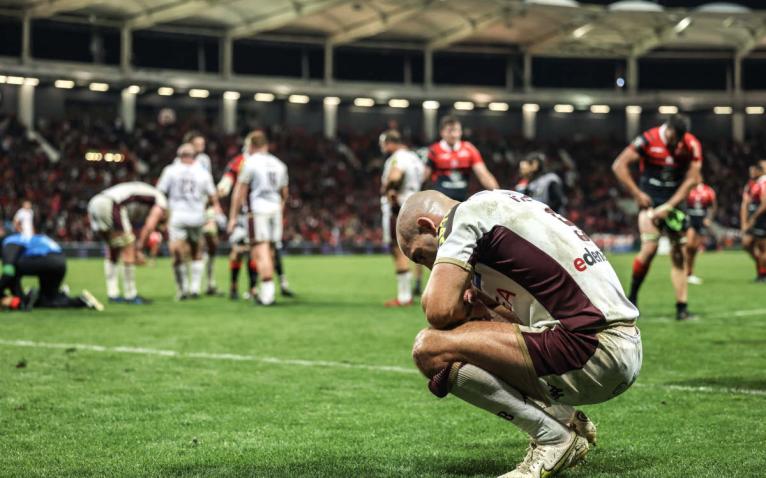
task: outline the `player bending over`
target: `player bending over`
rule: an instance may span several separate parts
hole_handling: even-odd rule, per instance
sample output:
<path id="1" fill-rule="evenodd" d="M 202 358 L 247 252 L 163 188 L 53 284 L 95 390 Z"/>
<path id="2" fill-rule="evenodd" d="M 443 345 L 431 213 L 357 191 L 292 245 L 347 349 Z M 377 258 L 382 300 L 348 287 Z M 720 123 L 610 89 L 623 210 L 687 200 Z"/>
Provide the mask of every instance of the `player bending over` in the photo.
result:
<path id="1" fill-rule="evenodd" d="M 699 249 L 702 244 L 702 238 L 708 233 L 708 229 L 712 224 L 717 208 L 717 203 L 715 191 L 709 185 L 705 184 L 701 178 L 700 183 L 695 186 L 690 192 L 687 199 L 688 216 L 690 220 L 689 228 L 686 237 L 687 242 L 686 246 L 687 262 L 686 266 L 688 284 L 701 285 L 704 281 L 693 273 L 695 260 Z"/>
<path id="2" fill-rule="evenodd" d="M 412 304 L 411 276 L 409 259 L 402 253 L 396 241 L 396 234 L 395 230 L 398 213 L 401 206 L 412 194 L 420 190 L 423 174 L 423 166 L 418 156 L 407 148 L 403 143 L 400 133 L 394 130 L 389 130 L 381 134 L 379 141 L 381 150 L 387 157 L 384 166 L 381 181 L 381 203 L 384 243 L 390 246 L 394 262 L 394 267 L 397 278 L 397 297 L 386 302 L 384 306 L 391 307 L 407 306 Z"/>
<path id="3" fill-rule="evenodd" d="M 170 210 L 169 231 L 169 248 L 173 261 L 173 268 L 177 289 L 177 299 L 198 298 L 200 294 L 204 263 L 202 259 L 202 228 L 205 222 L 205 210 L 208 202 L 212 203 L 216 214 L 222 214 L 211 174 L 195 161 L 196 152 L 190 143 L 184 143 L 178 149 L 178 160 L 164 169 L 156 187 L 167 196 Z M 189 268 L 188 261 L 192 261 Z"/>
<path id="4" fill-rule="evenodd" d="M 676 319 L 683 320 L 693 318 L 687 309 L 688 289 L 684 251 L 686 219 L 682 208 L 691 188 L 701 181 L 702 149 L 700 142 L 689 131 L 689 119 L 682 115 L 672 115 L 664 125 L 650 129 L 639 136 L 615 159 L 613 170 L 617 178 L 635 199 L 639 208 L 638 224 L 641 237 L 641 248 L 633 263 L 633 271 L 629 299 L 636 305 L 638 298 L 638 293 L 658 248 L 658 242 L 662 234 L 666 234 L 671 242 L 671 278 L 676 298 Z M 640 184 L 636 184 L 630 172 L 630 164 L 640 162 Z"/>
<path id="5" fill-rule="evenodd" d="M 232 194 L 227 231 L 231 234 L 236 227 L 238 218 L 249 191 L 249 209 L 252 213 L 253 229 L 251 256 L 255 261 L 261 277 L 261 283 L 257 300 L 263 305 L 271 305 L 275 302 L 274 265 L 273 246 L 282 239 L 284 205 L 288 195 L 288 175 L 286 165 L 268 151 L 268 139 L 263 131 L 253 131 L 246 139 L 246 158 L 238 176 L 236 185 Z"/>
<path id="6" fill-rule="evenodd" d="M 430 391 L 440 398 L 450 393 L 512 423 L 530 436 L 532 442 L 525 458 L 507 477 L 548 477 L 581 461 L 596 437 L 595 426 L 573 406 L 605 402 L 627 390 L 636 380 L 642 361 L 641 335 L 635 324 L 639 312 L 627 298 L 612 267 L 597 246 L 571 222 L 551 210 L 548 206 L 516 192 L 498 190 L 478 193 L 461 204 L 433 190 L 413 194 L 402 207 L 397 224 L 397 236 L 403 252 L 414 261 L 433 269 L 421 302 L 430 327 L 418 333 L 412 353 L 417 366 L 428 379 Z"/>
<path id="7" fill-rule="evenodd" d="M 756 282 L 766 282 L 766 160 L 762 160 L 757 164 L 750 166 L 750 180 L 743 193 L 743 198 L 740 210 L 740 220 L 742 235 L 742 246 L 754 259 L 757 271 Z"/>
<path id="8" fill-rule="evenodd" d="M 159 223 L 164 220 L 168 208 L 166 196 L 156 188 L 141 182 L 127 182 L 110 187 L 93 197 L 88 204 L 88 215 L 91 228 L 106 244 L 104 270 L 108 301 L 132 304 L 142 304 L 151 302 L 138 294 L 135 277 L 135 264 L 144 264 L 143 250 L 151 234 L 154 233 Z M 132 229 L 132 223 L 145 223 L 137 240 Z M 123 294 L 120 295 L 118 275 L 122 275 Z M 122 268 L 117 264 L 122 261 Z"/>

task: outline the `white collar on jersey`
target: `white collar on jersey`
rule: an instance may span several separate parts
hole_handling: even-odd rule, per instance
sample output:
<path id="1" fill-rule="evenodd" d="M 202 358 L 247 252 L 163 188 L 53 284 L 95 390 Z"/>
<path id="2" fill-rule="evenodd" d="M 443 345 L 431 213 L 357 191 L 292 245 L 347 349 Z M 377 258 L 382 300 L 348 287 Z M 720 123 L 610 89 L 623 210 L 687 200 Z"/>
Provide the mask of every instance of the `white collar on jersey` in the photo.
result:
<path id="1" fill-rule="evenodd" d="M 448 151 L 455 151 L 459 150 L 462 144 L 462 141 L 457 141 L 454 146 L 455 147 L 450 147 L 448 143 L 444 140 L 441 140 L 439 144 L 440 144 L 441 148 Z"/>
<path id="2" fill-rule="evenodd" d="M 667 124 L 662 124 L 659 128 L 659 132 L 660 140 L 661 140 L 663 144 L 667 145 L 667 141 L 666 139 L 665 132 L 667 128 Z"/>

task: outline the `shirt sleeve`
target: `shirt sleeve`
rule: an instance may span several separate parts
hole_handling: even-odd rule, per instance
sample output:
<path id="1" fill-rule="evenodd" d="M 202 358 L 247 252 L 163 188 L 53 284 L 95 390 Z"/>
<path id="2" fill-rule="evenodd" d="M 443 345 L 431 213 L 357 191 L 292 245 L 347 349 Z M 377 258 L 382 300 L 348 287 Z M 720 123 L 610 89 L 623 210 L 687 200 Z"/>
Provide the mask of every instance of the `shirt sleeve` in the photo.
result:
<path id="1" fill-rule="evenodd" d="M 645 152 L 645 150 L 647 143 L 646 139 L 642 133 L 632 141 L 630 145 L 636 152 L 643 156 Z"/>
<path id="2" fill-rule="evenodd" d="M 468 271 L 472 271 L 472 265 L 470 259 L 474 252 L 481 234 L 478 225 L 470 219 L 472 215 L 466 210 L 465 203 L 454 207 L 444 218 L 439 226 L 438 235 L 439 247 L 437 253 L 435 264 L 448 263 L 456 265 Z"/>

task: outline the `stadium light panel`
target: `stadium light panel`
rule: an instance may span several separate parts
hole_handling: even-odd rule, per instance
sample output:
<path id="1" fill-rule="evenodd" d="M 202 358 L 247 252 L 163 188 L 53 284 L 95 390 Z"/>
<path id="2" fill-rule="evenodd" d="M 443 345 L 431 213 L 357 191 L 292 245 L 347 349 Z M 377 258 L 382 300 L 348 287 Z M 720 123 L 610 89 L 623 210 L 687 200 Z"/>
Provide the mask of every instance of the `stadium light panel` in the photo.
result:
<path id="1" fill-rule="evenodd" d="M 725 115 L 732 114 L 733 112 L 733 108 L 729 106 L 715 106 L 713 109 L 715 114 L 720 115 Z"/>
<path id="2" fill-rule="evenodd" d="M 71 89 L 75 86 L 75 82 L 71 80 L 55 80 L 54 85 L 54 87 L 62 89 Z"/>
<path id="3" fill-rule="evenodd" d="M 607 105 L 591 105 L 590 109 L 591 113 L 598 114 L 608 114 L 610 111 L 610 107 Z"/>
<path id="4" fill-rule="evenodd" d="M 508 103 L 502 102 L 492 102 L 488 104 L 488 109 L 492 111 L 501 112 L 505 112 L 509 110 L 509 106 Z"/>
<path id="5" fill-rule="evenodd" d="M 91 91 L 98 92 L 105 92 L 109 90 L 109 85 L 105 83 L 95 82 L 91 83 L 90 82 L 89 88 Z"/>
<path id="6" fill-rule="evenodd" d="M 6 83 L 7 79 L 7 76 L 3 75 L 0 75 L 0 84 Z"/>
<path id="7" fill-rule="evenodd" d="M 393 108 L 407 108 L 409 105 L 409 101 L 405 99 L 390 99 L 388 103 L 389 106 Z"/>
<path id="8" fill-rule="evenodd" d="M 324 98 L 324 103 L 325 105 L 336 106 L 341 102 L 340 98 L 336 96 L 330 96 Z"/>
<path id="9" fill-rule="evenodd" d="M 425 109 L 432 110 L 436 110 L 438 109 L 440 105 L 438 101 L 432 100 L 427 100 L 422 103 L 422 107 Z"/>
<path id="10" fill-rule="evenodd" d="M 170 96 L 174 94 L 174 89 L 170 87 L 161 87 L 157 89 L 157 94 L 161 96 Z"/>
<path id="11" fill-rule="evenodd" d="M 209 90 L 203 89 L 190 89 L 188 93 L 190 97 L 195 98 L 201 99 L 208 98 L 209 96 Z"/>
<path id="12" fill-rule="evenodd" d="M 7 83 L 10 84 L 15 85 L 19 85 L 23 84 L 24 80 L 24 78 L 23 77 L 13 76 L 8 76 L 6 79 Z"/>
<path id="13" fill-rule="evenodd" d="M 678 108 L 677 106 L 667 105 L 663 105 L 658 108 L 659 113 L 662 114 L 674 114 L 678 113 Z"/>
<path id="14" fill-rule="evenodd" d="M 763 114 L 766 110 L 764 107 L 760 106 L 749 106 L 745 108 L 745 112 L 750 115 L 758 115 Z"/>
<path id="15" fill-rule="evenodd" d="M 26 85 L 37 86 L 39 83 L 39 79 L 37 78 L 25 78 L 24 80 L 24 84 Z"/>
<path id="16" fill-rule="evenodd" d="M 288 97 L 288 101 L 291 103 L 296 104 L 307 104 L 310 100 L 309 96 L 305 95 L 293 94 Z"/>
<path id="17" fill-rule="evenodd" d="M 260 102 L 270 102 L 274 101 L 275 97 L 275 95 L 271 93 L 256 93 L 254 96 L 254 100 Z"/>
<path id="18" fill-rule="evenodd" d="M 126 91 L 131 94 L 139 94 L 141 90 L 140 86 L 136 85 L 131 85 L 126 88 Z"/>
<path id="19" fill-rule="evenodd" d="M 234 101 L 238 100 L 241 96 L 239 92 L 233 91 L 225 91 L 223 94 L 223 98 L 228 100 L 232 100 Z"/>
<path id="20" fill-rule="evenodd" d="M 572 113 L 574 110 L 574 106 L 570 104 L 556 104 L 553 108 L 555 112 L 560 113 Z"/>
<path id="21" fill-rule="evenodd" d="M 474 103 L 469 101 L 456 101 L 453 106 L 454 106 L 454 109 L 464 111 L 469 111 L 474 109 Z"/>
<path id="22" fill-rule="evenodd" d="M 632 114 L 636 115 L 641 114 L 642 110 L 642 107 L 637 105 L 630 105 L 626 107 L 626 111 L 628 114 Z"/>
<path id="23" fill-rule="evenodd" d="M 522 109 L 523 111 L 528 112 L 538 112 L 540 108 L 541 107 L 537 104 L 531 103 L 525 103 L 527 104 L 523 104 Z"/>
<path id="24" fill-rule="evenodd" d="M 355 98 L 353 102 L 354 106 L 361 107 L 371 107 L 375 105 L 375 100 L 371 98 L 363 97 L 358 97 L 360 98 Z"/>

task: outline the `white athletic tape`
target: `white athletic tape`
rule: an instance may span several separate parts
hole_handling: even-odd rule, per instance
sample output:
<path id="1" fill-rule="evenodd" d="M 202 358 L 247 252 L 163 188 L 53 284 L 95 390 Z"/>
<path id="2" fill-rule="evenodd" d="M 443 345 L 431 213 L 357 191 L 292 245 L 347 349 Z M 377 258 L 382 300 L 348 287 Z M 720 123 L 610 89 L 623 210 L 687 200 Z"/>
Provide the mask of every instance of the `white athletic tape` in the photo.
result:
<path id="1" fill-rule="evenodd" d="M 199 359 L 223 361 L 239 361 L 310 367 L 320 367 L 356 369 L 380 372 L 387 372 L 407 374 L 417 374 L 417 369 L 394 366 L 359 364 L 334 361 L 287 359 L 226 353 L 190 352 L 177 352 L 179 351 L 125 346 L 111 347 L 89 344 L 78 344 L 38 342 L 26 340 L 0 340 L 0 345 L 9 346 L 48 349 L 77 350 L 103 353 L 134 354 L 154 356 Z M 727 387 L 693 386 L 639 382 L 634 386 L 650 388 L 658 388 L 675 391 L 710 393 L 737 394 L 755 396 L 766 396 L 766 390 Z"/>

